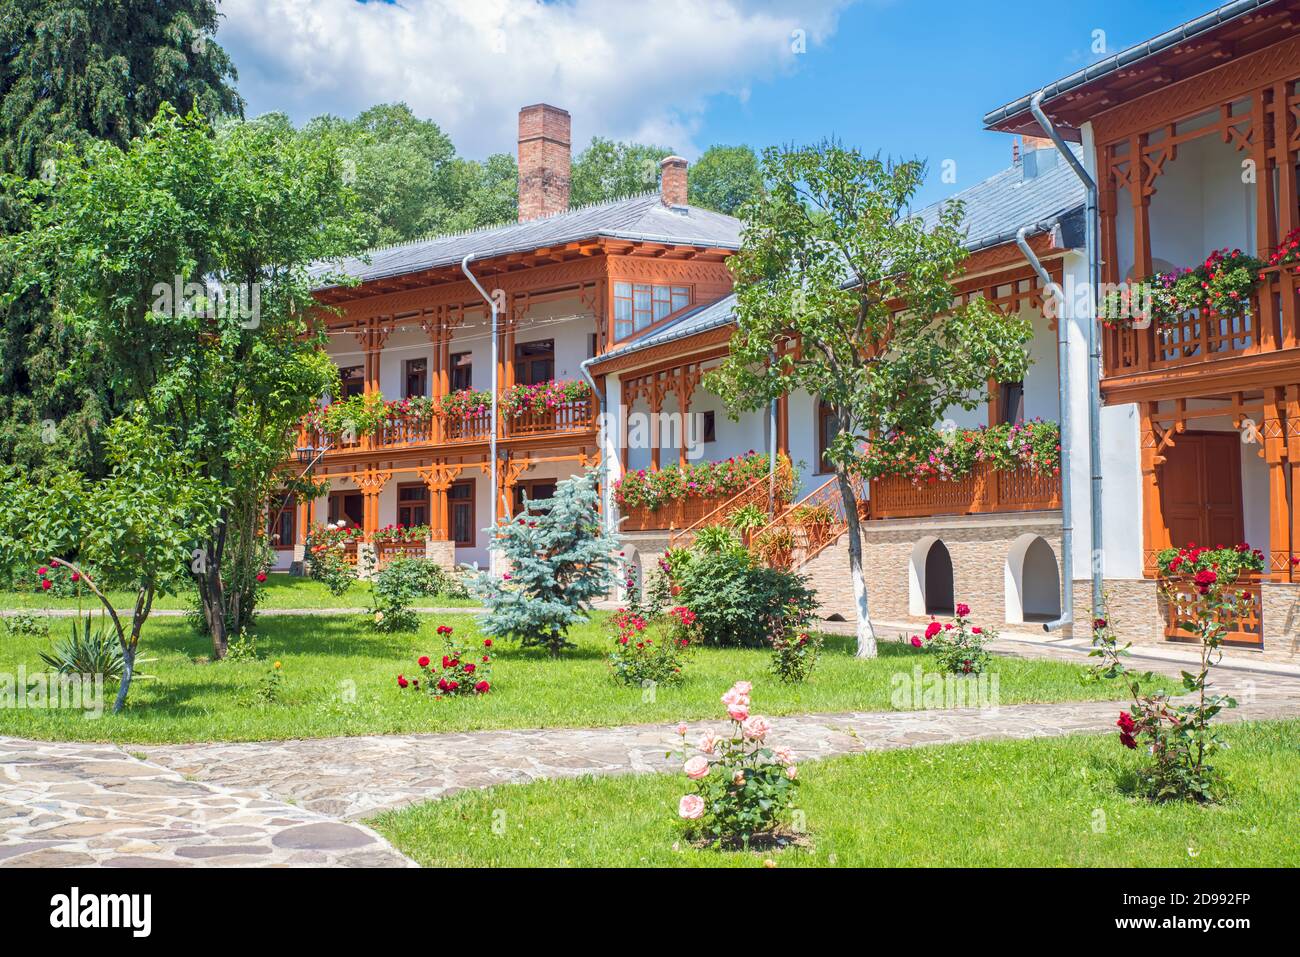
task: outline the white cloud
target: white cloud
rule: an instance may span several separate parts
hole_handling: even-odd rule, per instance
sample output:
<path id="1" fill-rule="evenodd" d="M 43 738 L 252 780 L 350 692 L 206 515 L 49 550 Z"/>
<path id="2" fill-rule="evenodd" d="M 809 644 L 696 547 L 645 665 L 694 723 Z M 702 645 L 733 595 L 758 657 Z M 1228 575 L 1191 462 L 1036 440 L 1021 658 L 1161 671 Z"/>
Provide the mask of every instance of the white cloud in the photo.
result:
<path id="1" fill-rule="evenodd" d="M 795 9 L 777 0 L 571 0 L 549 3 L 526 0 L 410 0 L 397 4 L 343 0 L 223 0 L 221 10 L 226 17 L 218 36 L 240 70 L 239 87 L 253 114 L 280 109 L 300 121 L 325 112 L 350 116 L 375 103 L 403 100 L 419 115 L 432 118 L 450 134 L 462 153 L 473 156 L 515 149 L 517 109 L 541 100 L 566 108 L 573 115 L 575 152 L 595 135 L 657 143 L 694 157 L 701 144 L 694 141 L 711 96 L 746 98 L 753 83 L 797 67 L 793 32 L 804 30 L 809 50 L 835 31 L 838 12 L 849 0 L 805 0 Z"/>

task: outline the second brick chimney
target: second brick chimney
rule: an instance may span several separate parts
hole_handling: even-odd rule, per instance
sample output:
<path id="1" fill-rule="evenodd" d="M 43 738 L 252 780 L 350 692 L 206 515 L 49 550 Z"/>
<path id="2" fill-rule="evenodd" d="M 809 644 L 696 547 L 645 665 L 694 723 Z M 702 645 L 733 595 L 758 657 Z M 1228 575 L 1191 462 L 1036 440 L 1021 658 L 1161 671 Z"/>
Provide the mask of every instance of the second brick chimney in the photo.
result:
<path id="1" fill-rule="evenodd" d="M 518 219 L 523 222 L 566 211 L 569 206 L 571 175 L 571 119 L 568 111 L 543 103 L 523 107 L 519 112 L 518 143 L 518 172 L 519 178 Z"/>
<path id="2" fill-rule="evenodd" d="M 660 193 L 662 203 L 669 207 L 686 207 L 688 203 L 688 187 L 687 160 L 680 156 L 670 154 L 661 161 Z"/>

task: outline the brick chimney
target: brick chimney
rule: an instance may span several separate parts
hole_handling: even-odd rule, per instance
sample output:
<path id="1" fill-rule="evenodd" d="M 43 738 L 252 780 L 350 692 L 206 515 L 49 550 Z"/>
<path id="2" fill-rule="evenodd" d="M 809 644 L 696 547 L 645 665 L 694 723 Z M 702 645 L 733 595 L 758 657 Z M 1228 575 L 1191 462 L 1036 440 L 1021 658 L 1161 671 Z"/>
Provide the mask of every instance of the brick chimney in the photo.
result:
<path id="1" fill-rule="evenodd" d="M 569 206 L 571 174 L 571 119 L 568 111 L 543 103 L 523 107 L 519 113 L 518 152 L 519 197 L 518 219 L 523 222 L 565 211 Z"/>
<path id="2" fill-rule="evenodd" d="M 688 194 L 687 160 L 677 155 L 670 155 L 661 160 L 661 179 L 660 184 L 661 202 L 667 207 L 686 207 Z"/>

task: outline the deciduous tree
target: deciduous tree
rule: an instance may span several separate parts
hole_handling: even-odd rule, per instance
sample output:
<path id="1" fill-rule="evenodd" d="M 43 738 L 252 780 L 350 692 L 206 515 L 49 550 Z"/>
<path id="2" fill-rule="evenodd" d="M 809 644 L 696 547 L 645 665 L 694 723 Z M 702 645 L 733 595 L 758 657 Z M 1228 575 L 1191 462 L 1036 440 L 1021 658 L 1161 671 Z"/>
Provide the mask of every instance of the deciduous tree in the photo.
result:
<path id="1" fill-rule="evenodd" d="M 782 394 L 802 389 L 828 405 L 838 435 L 828 451 L 846 514 L 850 573 L 858 609 L 858 655 L 872 658 L 877 652 L 862 567 L 862 542 L 854 477 L 861 450 L 871 439 L 932 430 L 949 407 L 973 408 L 988 398 L 988 380 L 1021 380 L 1028 361 L 1024 345 L 1032 333 L 1028 320 L 1004 316 L 982 299 L 954 309 L 953 281 L 964 263 L 961 203 L 949 203 L 931 223 L 909 215 L 909 202 L 925 177 L 922 161 L 890 162 L 827 142 L 809 148 L 765 150 L 761 169 L 768 190 L 743 207 L 743 246 L 728 262 L 735 276 L 737 326 L 726 361 L 705 380 L 736 411 L 757 409 Z"/>

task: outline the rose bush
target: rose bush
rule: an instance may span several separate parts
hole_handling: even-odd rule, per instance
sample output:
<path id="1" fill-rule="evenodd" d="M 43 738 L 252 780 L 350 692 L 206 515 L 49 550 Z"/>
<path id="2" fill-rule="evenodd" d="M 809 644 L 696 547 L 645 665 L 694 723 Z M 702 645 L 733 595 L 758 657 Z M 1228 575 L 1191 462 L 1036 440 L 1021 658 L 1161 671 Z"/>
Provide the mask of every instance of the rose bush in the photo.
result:
<path id="1" fill-rule="evenodd" d="M 481 651 L 455 638 L 453 626 L 439 625 L 435 631 L 443 639 L 445 651 L 437 663 L 428 655 L 421 655 L 416 662 L 422 678 L 409 678 L 403 674 L 396 676 L 399 689 L 421 690 L 435 698 L 487 694 L 491 688 L 491 658 L 492 638 L 482 639 Z"/>
<path id="2" fill-rule="evenodd" d="M 684 667 L 698 642 L 698 628 L 695 614 L 688 608 L 680 606 L 673 608 L 665 615 L 648 620 L 642 615 L 628 608 L 620 609 L 610 620 L 615 631 L 614 648 L 609 657 L 612 674 L 617 681 L 628 685 L 669 684 L 681 681 Z"/>
<path id="3" fill-rule="evenodd" d="M 693 790 L 678 801 L 678 816 L 687 822 L 687 836 L 724 847 L 749 848 L 756 840 L 777 841 L 787 832 L 798 795 L 798 768 L 789 748 L 772 748 L 767 741 L 771 728 L 767 719 L 750 713 L 751 683 L 739 680 L 721 697 L 732 726 L 729 734 L 704 733 L 698 740 L 693 754 L 687 756 L 687 725 L 681 725 L 683 771 Z"/>
<path id="4" fill-rule="evenodd" d="M 309 578 L 321 582 L 334 595 L 342 595 L 357 579 L 356 567 L 347 560 L 349 543 L 358 543 L 365 539 L 362 530 L 356 527 L 349 528 L 341 519 L 337 523 L 324 525 L 313 524 L 309 527 L 304 546 L 305 569 Z"/>
<path id="5" fill-rule="evenodd" d="M 964 603 L 957 603 L 953 620 L 944 624 L 932 618 L 922 636 L 912 636 L 911 645 L 932 653 L 940 666 L 950 673 L 960 675 L 977 674 L 983 671 L 991 659 L 991 654 L 984 648 L 984 642 L 997 637 L 992 629 L 972 625 L 970 621 L 970 607 Z"/>
<path id="6" fill-rule="evenodd" d="M 1123 679 L 1134 702 L 1127 711 L 1121 711 L 1116 721 L 1121 745 L 1136 751 L 1142 743 L 1151 759 L 1138 769 L 1139 787 L 1148 798 L 1158 801 L 1185 800 L 1207 803 L 1217 799 L 1224 783 L 1210 759 L 1224 744 L 1211 722 L 1221 711 L 1237 707 L 1235 698 L 1208 691 L 1210 670 L 1222 657 L 1222 643 L 1231 622 L 1244 612 L 1246 596 L 1224 586 L 1212 570 L 1202 569 L 1203 597 L 1194 620 L 1179 624 L 1198 639 L 1200 655 L 1199 669 L 1182 671 L 1184 703 L 1176 705 L 1165 691 L 1144 692 L 1143 688 L 1153 680 L 1151 672 L 1136 673 L 1124 663 L 1130 645 L 1121 645 L 1106 617 L 1093 621 L 1093 656 L 1100 659 L 1087 676 L 1093 680 Z"/>

